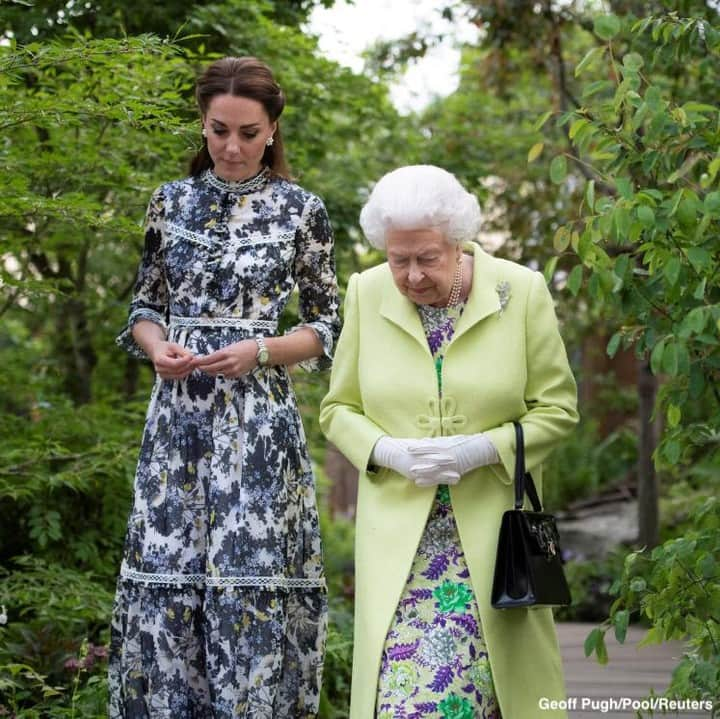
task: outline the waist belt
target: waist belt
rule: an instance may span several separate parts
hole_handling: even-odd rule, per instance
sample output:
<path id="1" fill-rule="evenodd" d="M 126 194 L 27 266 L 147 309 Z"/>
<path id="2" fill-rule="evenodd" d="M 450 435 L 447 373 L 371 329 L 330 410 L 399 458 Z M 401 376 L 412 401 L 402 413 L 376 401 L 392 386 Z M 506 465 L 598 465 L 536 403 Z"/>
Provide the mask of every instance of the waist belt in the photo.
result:
<path id="1" fill-rule="evenodd" d="M 170 326 L 183 327 L 228 327 L 260 331 L 275 332 L 278 324 L 277 321 L 268 320 L 250 319 L 229 316 L 223 317 L 190 317 L 170 315 Z"/>

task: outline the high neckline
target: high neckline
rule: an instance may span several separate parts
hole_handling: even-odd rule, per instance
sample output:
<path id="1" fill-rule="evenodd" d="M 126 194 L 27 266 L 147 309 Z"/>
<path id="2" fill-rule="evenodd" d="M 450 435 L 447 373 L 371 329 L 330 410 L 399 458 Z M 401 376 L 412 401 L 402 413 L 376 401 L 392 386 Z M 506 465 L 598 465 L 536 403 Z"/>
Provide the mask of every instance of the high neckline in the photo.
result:
<path id="1" fill-rule="evenodd" d="M 435 319 L 437 321 L 441 321 L 448 318 L 456 318 L 461 313 L 465 306 L 466 302 L 465 300 L 461 300 L 460 302 L 454 305 L 437 307 L 426 304 L 417 304 L 416 306 L 419 312 L 426 317 Z"/>
<path id="2" fill-rule="evenodd" d="M 264 167 L 261 171 L 252 177 L 244 180 L 232 181 L 226 180 L 218 176 L 213 169 L 206 170 L 202 177 L 211 186 L 219 190 L 236 194 L 247 194 L 261 189 L 266 183 L 270 174 L 269 168 Z"/>

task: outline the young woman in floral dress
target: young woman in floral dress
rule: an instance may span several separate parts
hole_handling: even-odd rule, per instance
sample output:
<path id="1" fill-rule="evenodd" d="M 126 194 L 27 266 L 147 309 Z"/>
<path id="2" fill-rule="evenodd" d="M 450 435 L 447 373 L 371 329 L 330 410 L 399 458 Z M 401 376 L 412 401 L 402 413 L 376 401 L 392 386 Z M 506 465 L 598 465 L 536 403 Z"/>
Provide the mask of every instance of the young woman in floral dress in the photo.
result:
<path id="1" fill-rule="evenodd" d="M 147 213 L 144 249 L 127 326 L 118 342 L 129 351 L 153 362 L 157 376 L 146 417 L 112 625 L 109 685 L 111 718 L 194 719 L 313 717 L 317 716 L 326 626 L 326 593 L 313 476 L 303 430 L 287 367 L 298 363 L 311 370 L 328 365 L 339 328 L 332 232 L 321 200 L 287 179 L 279 121 L 285 100 L 268 67 L 254 58 L 224 58 L 210 65 L 196 84 L 204 144 L 187 178 L 162 185 L 153 196 Z M 299 291 L 299 323 L 284 334 L 278 333 L 279 318 L 296 287 Z"/>

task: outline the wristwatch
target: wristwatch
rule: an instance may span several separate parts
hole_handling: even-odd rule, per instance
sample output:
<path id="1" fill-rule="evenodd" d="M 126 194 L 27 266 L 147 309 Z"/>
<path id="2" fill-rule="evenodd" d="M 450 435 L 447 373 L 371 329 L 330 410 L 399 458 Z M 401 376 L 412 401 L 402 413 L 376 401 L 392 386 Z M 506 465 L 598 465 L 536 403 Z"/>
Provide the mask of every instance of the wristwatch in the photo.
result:
<path id="1" fill-rule="evenodd" d="M 257 361 L 259 366 L 263 367 L 268 365 L 269 359 L 269 351 L 265 343 L 264 338 L 260 336 L 257 336 L 254 338 L 258 346 L 258 350 L 256 356 Z"/>

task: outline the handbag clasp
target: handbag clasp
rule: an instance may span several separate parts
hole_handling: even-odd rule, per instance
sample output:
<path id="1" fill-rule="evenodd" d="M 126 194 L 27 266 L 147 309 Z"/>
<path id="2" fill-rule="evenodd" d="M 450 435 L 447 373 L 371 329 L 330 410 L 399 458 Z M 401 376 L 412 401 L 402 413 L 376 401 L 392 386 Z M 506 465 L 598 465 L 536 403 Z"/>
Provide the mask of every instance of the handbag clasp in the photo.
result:
<path id="1" fill-rule="evenodd" d="M 558 554 L 558 548 L 557 535 L 554 527 L 548 522 L 530 523 L 530 530 L 542 552 L 543 552 L 549 561 Z"/>

